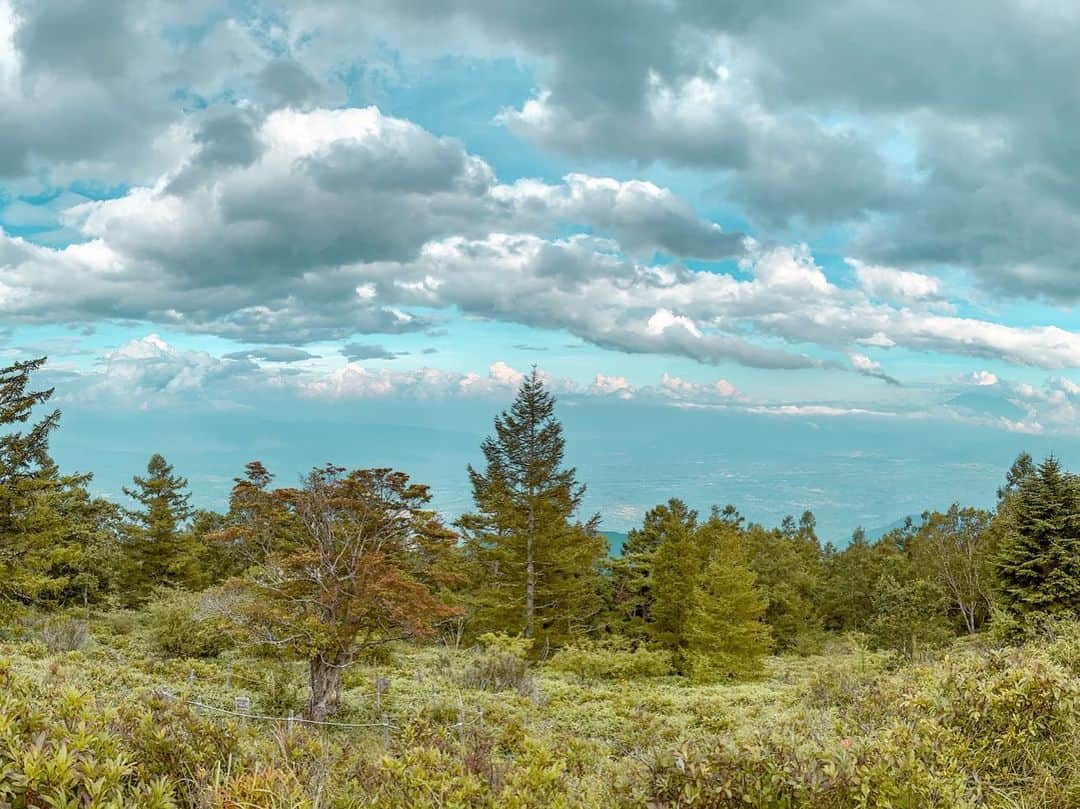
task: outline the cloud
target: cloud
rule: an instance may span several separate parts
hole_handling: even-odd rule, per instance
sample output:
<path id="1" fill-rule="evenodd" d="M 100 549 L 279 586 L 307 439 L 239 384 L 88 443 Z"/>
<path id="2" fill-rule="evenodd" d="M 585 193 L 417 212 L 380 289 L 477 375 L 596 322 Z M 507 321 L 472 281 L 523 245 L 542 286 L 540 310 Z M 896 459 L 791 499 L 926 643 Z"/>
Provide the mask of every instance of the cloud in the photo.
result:
<path id="1" fill-rule="evenodd" d="M 999 379 L 994 373 L 984 370 L 973 371 L 973 372 L 962 378 L 962 382 L 978 387 L 992 386 L 998 384 Z"/>
<path id="2" fill-rule="evenodd" d="M 398 355 L 389 351 L 381 345 L 354 343 L 348 343 L 341 348 L 341 352 L 348 360 L 353 361 L 369 359 L 395 359 Z"/>
<path id="3" fill-rule="evenodd" d="M 597 373 L 589 391 L 595 395 L 606 396 L 612 396 L 623 399 L 633 398 L 633 391 L 632 387 L 625 377 L 606 375 Z"/>
<path id="4" fill-rule="evenodd" d="M 859 285 L 872 297 L 904 302 L 917 302 L 936 299 L 941 295 L 940 281 L 922 274 L 875 265 L 870 265 L 853 258 L 846 258 L 846 263 L 853 269 Z"/>
<path id="5" fill-rule="evenodd" d="M 427 399 L 462 397 L 487 397 L 495 395 L 509 395 L 516 390 L 524 375 L 500 361 L 491 365 L 485 377 L 472 372 L 459 373 L 427 368 L 401 370 L 381 369 L 373 370 L 365 368 L 357 362 L 351 362 L 322 377 L 305 380 L 300 383 L 300 392 L 306 396 L 329 399 L 351 399 L 401 397 Z"/>
<path id="6" fill-rule="evenodd" d="M 154 334 L 130 341 L 104 354 L 97 372 L 79 376 L 79 384 L 71 386 L 58 401 L 117 403 L 140 409 L 169 406 L 182 402 L 199 402 L 231 407 L 230 395 L 251 385 L 262 386 L 268 377 L 260 376 L 258 366 L 248 359 L 216 358 L 205 352 L 178 350 Z"/>
<path id="7" fill-rule="evenodd" d="M 69 0 L 0 1 L 0 143 L 0 175 L 33 189 L 83 180 L 108 187 L 152 186 L 167 172 L 178 190 L 202 188 L 226 166 L 241 167 L 266 144 L 264 118 L 341 107 L 352 96 L 389 94 L 462 54 L 482 71 L 512 58 L 536 90 L 527 98 L 511 99 L 498 119 L 516 135 L 582 162 L 648 170 L 652 163 L 692 168 L 736 221 L 749 222 L 766 244 L 790 238 L 791 228 L 855 233 L 847 252 L 869 267 L 926 275 L 942 265 L 965 269 L 995 294 L 1074 302 L 1080 268 L 1080 169 L 1070 137 L 1080 119 L 1073 101 L 1080 14 L 1067 4 L 1004 0 L 990 7 L 968 0 L 949 5 L 916 0 L 900 8 L 864 0 L 834 4 L 676 1 L 616 8 L 607 0 L 518 4 L 313 0 L 276 0 L 233 6 L 203 0 L 188 3 Z M 362 258 L 365 251 L 397 258 L 416 249 L 418 238 L 486 237 L 476 229 L 561 233 L 551 220 L 566 217 L 617 240 L 636 261 L 653 251 L 706 260 L 740 252 L 740 236 L 687 217 L 684 203 L 644 180 L 624 182 L 572 173 L 562 183 L 491 186 L 468 171 L 453 143 L 432 136 L 424 150 L 405 133 L 409 156 L 347 137 L 321 144 L 294 174 L 263 175 L 282 182 L 281 199 L 296 195 L 295 211 L 264 193 L 256 172 L 222 178 L 221 199 L 192 199 L 193 208 L 207 203 L 208 243 L 191 240 L 190 267 L 228 222 L 224 256 L 206 272 L 280 272 L 321 255 L 328 266 Z M 322 222 L 310 212 L 326 195 L 372 206 L 354 239 L 345 228 L 349 207 Z M 400 194 L 409 188 L 447 195 L 445 213 L 374 192 L 372 182 L 387 191 L 396 177 Z M 928 301 L 922 280 L 896 275 L 868 283 L 880 293 Z M 293 255 L 281 248 L 307 227 L 312 238 Z M 178 211 L 146 210 L 150 222 Z M 254 246 L 261 234 L 268 246 L 261 258 Z M 391 201 L 380 222 L 379 200 Z"/>
<path id="8" fill-rule="evenodd" d="M 267 346 L 224 354 L 224 358 L 238 360 L 247 359 L 260 360 L 272 363 L 282 363 L 286 364 L 300 362 L 319 358 L 319 355 L 313 354 L 305 350 L 286 346 Z"/>
<path id="9" fill-rule="evenodd" d="M 848 353 L 848 359 L 855 371 L 861 375 L 879 379 L 893 385 L 899 386 L 900 382 L 893 377 L 885 373 L 878 362 L 865 355 L 855 352 Z"/>
<path id="10" fill-rule="evenodd" d="M 794 223 L 830 226 L 853 224 L 858 233 L 854 254 L 871 265 L 908 270 L 948 264 L 964 268 L 997 293 L 1072 302 L 1080 295 L 1080 197 L 1072 192 L 1080 176 L 1070 134 L 1079 122 L 1071 81 L 1080 64 L 1074 42 L 1080 28 L 1080 13 L 1067 4 L 1006 0 L 989 7 L 971 0 L 961 0 L 945 9 L 929 0 L 916 0 L 901 7 L 862 0 L 842 4 L 728 2 L 713 4 L 682 0 L 614 9 L 608 0 L 544 3 L 543 7 L 464 0 L 453 5 L 380 1 L 358 10 L 349 3 L 303 3 L 292 11 L 292 23 L 323 48 L 346 42 L 389 42 L 425 65 L 446 54 L 466 53 L 481 59 L 511 58 L 533 70 L 535 93 L 506 107 L 499 119 L 515 134 L 575 158 L 690 167 L 711 177 L 726 200 L 772 236 Z"/>

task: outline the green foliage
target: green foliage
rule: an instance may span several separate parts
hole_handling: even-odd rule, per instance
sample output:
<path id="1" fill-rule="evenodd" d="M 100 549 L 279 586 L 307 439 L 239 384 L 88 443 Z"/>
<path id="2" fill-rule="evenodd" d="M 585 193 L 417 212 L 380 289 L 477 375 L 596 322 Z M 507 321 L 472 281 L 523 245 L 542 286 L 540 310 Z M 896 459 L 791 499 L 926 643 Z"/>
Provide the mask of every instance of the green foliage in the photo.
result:
<path id="1" fill-rule="evenodd" d="M 1080 684 L 1038 651 L 970 656 L 946 662 L 931 670 L 915 669 L 865 678 L 842 710 L 832 709 L 827 723 L 815 725 L 814 715 L 800 712 L 765 727 L 754 728 L 740 743 L 722 737 L 660 753 L 648 766 L 644 788 L 630 792 L 624 799 L 642 805 L 697 807 L 777 806 L 828 809 L 847 807 L 1010 807 L 1015 806 L 1070 807 L 1080 798 L 1080 767 L 1074 749 L 1080 737 Z"/>
<path id="2" fill-rule="evenodd" d="M 216 656 L 233 645 L 230 622 L 213 600 L 213 593 L 193 593 L 176 590 L 159 589 L 146 610 L 145 634 L 152 647 L 163 656 L 186 658 L 206 658 Z"/>
<path id="3" fill-rule="evenodd" d="M 175 474 L 172 466 L 158 453 L 149 458 L 146 475 L 133 477 L 133 487 L 124 487 L 124 493 L 138 504 L 139 508 L 126 512 L 131 522 L 125 542 L 126 559 L 125 598 L 130 605 L 140 603 L 158 586 L 185 587 L 196 583 L 198 578 L 196 563 L 197 552 L 191 536 L 185 529 L 192 512 L 186 479 Z"/>
<path id="4" fill-rule="evenodd" d="M 468 688 L 493 691 L 512 689 L 524 694 L 531 690 L 529 653 L 536 639 L 508 635 L 504 633 L 485 633 L 478 638 L 479 650 L 474 659 L 465 667 L 461 679 L 461 684 Z"/>
<path id="5" fill-rule="evenodd" d="M 672 656 L 669 651 L 641 645 L 633 646 L 625 639 L 614 638 L 609 640 L 597 641 L 582 640 L 561 649 L 547 662 L 546 667 L 551 670 L 571 674 L 585 681 L 606 680 L 620 680 L 659 677 L 672 673 Z"/>
<path id="6" fill-rule="evenodd" d="M 473 574 L 472 589 L 466 601 L 475 631 L 503 631 L 540 639 L 537 651 L 557 645 L 582 633 L 598 618 L 601 609 L 599 567 L 606 543 L 596 531 L 598 516 L 584 523 L 573 520 L 586 490 L 577 482 L 575 469 L 562 467 L 565 444 L 560 423 L 554 416 L 554 400 L 535 371 L 523 381 L 512 407 L 495 419 L 495 434 L 481 445 L 486 464 L 484 472 L 468 467 L 477 512 L 463 516 L 459 521 Z"/>
<path id="7" fill-rule="evenodd" d="M 937 584 L 921 579 L 900 583 L 887 574 L 880 582 L 874 600 L 874 617 L 869 630 L 870 636 L 879 648 L 896 650 L 909 657 L 915 657 L 922 651 L 943 645 L 953 637 L 946 615 L 947 597 Z"/>
<path id="8" fill-rule="evenodd" d="M 1010 521 L 996 564 L 1003 606 L 1014 614 L 1080 615 L 1080 496 L 1076 479 L 1062 470 L 1060 463 L 1051 456 L 1044 460 L 1033 473 L 1025 475 L 1020 481 L 1014 496 L 1010 498 Z"/>
<path id="9" fill-rule="evenodd" d="M 667 506 L 659 506 L 651 511 L 650 533 L 656 537 L 657 548 L 652 555 L 652 564 L 648 574 L 650 585 L 651 608 L 649 629 L 652 636 L 658 643 L 672 650 L 679 648 L 686 633 L 694 591 L 704 560 L 704 554 L 700 545 L 696 513 L 687 509 L 680 501 L 670 501 Z"/>
<path id="10" fill-rule="evenodd" d="M 702 539 L 710 549 L 710 559 L 696 581 L 690 600 L 691 607 L 681 649 L 687 673 L 697 682 L 706 682 L 722 677 L 745 677 L 759 675 L 763 668 L 763 660 L 771 645 L 769 626 L 762 621 L 768 602 L 755 584 L 756 577 L 747 565 L 739 534 L 724 522 L 712 519 L 701 528 Z"/>
<path id="11" fill-rule="evenodd" d="M 113 585 L 112 572 L 117 566 L 118 511 L 114 506 L 87 493 L 90 475 L 62 475 L 48 455 L 48 439 L 59 421 L 60 411 L 52 411 L 25 431 L 13 430 L 0 437 L 0 598 L 21 606 L 62 605 L 98 603 Z M 9 429 L 30 421 L 34 408 L 45 405 L 53 391 L 29 391 L 31 375 L 42 367 L 44 359 L 16 364 L 0 370 L 0 429 Z"/>
<path id="12" fill-rule="evenodd" d="M 656 599 L 654 573 L 657 566 L 657 554 L 667 537 L 670 545 L 672 531 L 681 526 L 692 532 L 697 521 L 697 515 L 680 500 L 673 498 L 666 504 L 656 506 L 646 513 L 642 526 L 629 532 L 620 557 L 612 561 L 612 592 L 610 597 L 614 626 L 620 633 L 631 637 L 646 638 L 654 629 L 654 605 Z M 671 564 L 670 548 L 660 562 L 662 577 Z M 670 582 L 662 581 L 661 587 L 670 587 Z"/>
<path id="13" fill-rule="evenodd" d="M 866 632 L 874 616 L 874 601 L 880 580 L 887 572 L 903 581 L 910 577 L 902 550 L 903 542 L 916 530 L 909 522 L 904 527 L 892 532 L 873 544 L 868 542 L 861 528 L 856 530 L 851 541 L 842 551 L 826 548 L 823 577 L 820 588 L 820 608 L 825 629 L 838 632 Z"/>
<path id="14" fill-rule="evenodd" d="M 965 630 L 970 634 L 981 628 L 988 619 L 993 606 L 993 560 L 996 550 L 996 535 L 993 529 L 994 515 L 984 510 L 961 507 L 954 503 L 947 511 L 924 514 L 922 524 L 905 548 L 919 576 L 937 584 L 948 599 L 950 609 L 958 613 Z"/>
<path id="15" fill-rule="evenodd" d="M 815 652 L 824 639 L 823 624 L 818 598 L 823 574 L 822 550 L 816 536 L 814 516 L 806 511 L 797 523 L 789 516 L 779 529 L 769 530 L 752 524 L 742 535 L 749 567 L 756 574 L 756 584 L 766 595 L 768 602 L 763 619 L 769 626 L 777 651 L 805 653 Z"/>

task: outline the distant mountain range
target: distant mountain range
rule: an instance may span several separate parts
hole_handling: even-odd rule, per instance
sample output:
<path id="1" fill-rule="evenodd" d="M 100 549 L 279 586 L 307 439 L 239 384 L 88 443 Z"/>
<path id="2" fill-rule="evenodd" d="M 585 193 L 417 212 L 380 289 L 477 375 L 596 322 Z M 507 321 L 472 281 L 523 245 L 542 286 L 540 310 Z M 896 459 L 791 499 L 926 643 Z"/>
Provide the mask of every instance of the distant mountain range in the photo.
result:
<path id="1" fill-rule="evenodd" d="M 609 556 L 614 557 L 621 556 L 623 547 L 628 535 L 624 532 L 612 531 L 600 531 L 599 533 L 607 539 L 609 547 Z M 865 529 L 867 541 L 875 541 L 891 531 L 902 527 L 908 517 L 902 517 L 888 524 L 872 529 Z M 920 520 L 919 515 L 910 515 L 910 519 L 917 524 Z"/>
<path id="2" fill-rule="evenodd" d="M 599 533 L 607 539 L 609 547 L 609 555 L 613 557 L 621 556 L 623 546 L 627 538 L 627 533 L 612 531 L 600 531 Z"/>

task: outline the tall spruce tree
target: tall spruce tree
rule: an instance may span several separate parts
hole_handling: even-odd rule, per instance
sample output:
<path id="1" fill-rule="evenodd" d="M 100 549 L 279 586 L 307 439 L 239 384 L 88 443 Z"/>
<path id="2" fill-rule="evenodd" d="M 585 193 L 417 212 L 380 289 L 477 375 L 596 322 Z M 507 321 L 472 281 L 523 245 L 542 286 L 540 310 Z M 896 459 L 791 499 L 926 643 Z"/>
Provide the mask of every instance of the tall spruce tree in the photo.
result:
<path id="1" fill-rule="evenodd" d="M 1010 503 L 1011 515 L 996 563 L 1002 600 L 1006 609 L 1018 616 L 1034 614 L 1064 616 L 1080 614 L 1080 499 L 1075 478 L 1063 470 L 1056 458 L 1050 456 L 1043 461 L 1033 473 L 1024 477 Z"/>
<path id="2" fill-rule="evenodd" d="M 563 465 L 565 444 L 561 423 L 554 417 L 554 401 L 535 369 L 523 381 L 511 408 L 495 418 L 495 434 L 481 444 L 486 464 L 483 472 L 468 467 L 477 512 L 463 516 L 457 524 L 465 536 L 465 548 L 478 578 L 472 597 L 473 625 L 479 630 L 497 629 L 537 639 L 535 650 L 558 643 L 587 629 L 600 610 L 598 565 L 605 552 L 606 541 L 596 532 L 597 516 L 583 522 L 574 520 L 586 488 L 576 480 L 576 471 Z"/>
<path id="3" fill-rule="evenodd" d="M 187 586 L 193 579 L 196 554 L 192 536 L 186 530 L 186 524 L 193 512 L 189 504 L 190 495 L 186 490 L 188 480 L 175 474 L 173 468 L 161 454 L 155 454 L 149 459 L 146 475 L 133 477 L 134 486 L 123 488 L 125 494 L 137 502 L 140 507 L 126 512 L 132 523 L 127 543 L 128 577 L 128 595 L 136 601 L 147 596 L 154 586 Z"/>
<path id="4" fill-rule="evenodd" d="M 697 681 L 708 681 L 723 677 L 745 677 L 761 673 L 764 656 L 771 646 L 770 629 L 763 620 L 768 602 L 763 592 L 757 588 L 755 575 L 750 568 L 742 546 L 740 534 L 732 525 L 713 519 L 699 528 L 701 545 L 709 548 L 709 557 L 702 571 L 695 579 L 680 651 L 684 672 Z"/>

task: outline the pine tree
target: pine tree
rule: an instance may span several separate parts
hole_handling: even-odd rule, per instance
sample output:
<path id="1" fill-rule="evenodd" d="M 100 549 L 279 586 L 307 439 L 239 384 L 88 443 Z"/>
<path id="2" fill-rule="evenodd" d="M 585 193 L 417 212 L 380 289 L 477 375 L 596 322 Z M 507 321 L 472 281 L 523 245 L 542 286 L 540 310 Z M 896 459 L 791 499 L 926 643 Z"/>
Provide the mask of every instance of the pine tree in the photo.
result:
<path id="1" fill-rule="evenodd" d="M 13 428 L 31 421 L 35 409 L 47 403 L 53 393 L 52 389 L 34 391 L 29 389 L 32 374 L 44 365 L 45 357 L 13 364 L 0 370 L 0 427 L 10 430 L 0 438 L 0 595 L 7 600 L 25 604 L 32 603 L 47 585 L 47 579 L 31 569 L 28 559 L 46 548 L 48 539 L 41 526 L 54 522 L 55 514 L 42 509 L 43 500 L 55 485 L 55 467 L 48 453 L 48 438 L 61 417 L 57 409 L 44 416 L 26 431 Z"/>
<path id="2" fill-rule="evenodd" d="M 691 532 L 697 523 L 697 513 L 687 507 L 683 501 L 673 497 L 665 504 L 658 505 L 647 512 L 641 527 L 630 530 L 624 543 L 622 556 L 612 563 L 615 594 L 614 609 L 621 632 L 634 636 L 644 635 L 652 623 L 655 597 L 653 575 L 657 554 L 672 523 L 683 523 Z"/>
<path id="3" fill-rule="evenodd" d="M 771 642 L 769 628 L 763 620 L 768 601 L 756 585 L 756 576 L 750 569 L 741 545 L 739 532 L 717 520 L 711 520 L 699 529 L 702 536 L 699 541 L 710 548 L 710 556 L 692 590 L 682 645 L 683 669 L 692 679 L 703 682 L 723 677 L 746 677 L 760 673 Z"/>
<path id="4" fill-rule="evenodd" d="M 560 422 L 554 416 L 555 402 L 535 370 L 524 380 L 510 409 L 495 419 L 495 434 L 481 444 L 486 463 L 484 472 L 468 467 L 477 512 L 463 516 L 458 524 L 466 539 L 466 549 L 478 579 L 471 604 L 477 630 L 502 630 L 543 641 L 533 646 L 538 650 L 584 631 L 600 611 L 598 565 L 605 551 L 605 541 L 596 531 L 597 517 L 583 523 L 574 519 L 586 488 L 577 482 L 575 469 L 563 467 L 565 443 Z"/>
<path id="5" fill-rule="evenodd" d="M 650 576 L 652 635 L 657 642 L 678 654 L 687 628 L 694 590 L 704 565 L 705 558 L 701 544 L 703 537 L 697 525 L 697 514 L 687 511 L 680 501 L 672 501 L 675 507 L 657 509 L 659 518 L 653 529 L 659 536 L 659 543 L 654 555 Z"/>
<path id="6" fill-rule="evenodd" d="M 1034 474 L 1024 477 L 1010 502 L 1011 516 L 996 565 L 1002 599 L 1006 608 L 1015 615 L 1075 615 L 1080 613 L 1080 499 L 1075 478 L 1063 471 L 1057 459 L 1051 455 L 1040 464 Z"/>
<path id="7" fill-rule="evenodd" d="M 133 477 L 134 487 L 124 487 L 123 492 L 138 503 L 141 509 L 129 510 L 127 514 L 132 523 L 126 549 L 129 571 L 128 596 L 136 600 L 146 597 L 154 586 L 187 586 L 196 576 L 194 568 L 196 553 L 190 534 L 184 529 L 193 512 L 189 504 L 190 494 L 186 492 L 187 480 L 175 474 L 172 466 L 158 453 L 149 459 L 146 476 Z"/>

